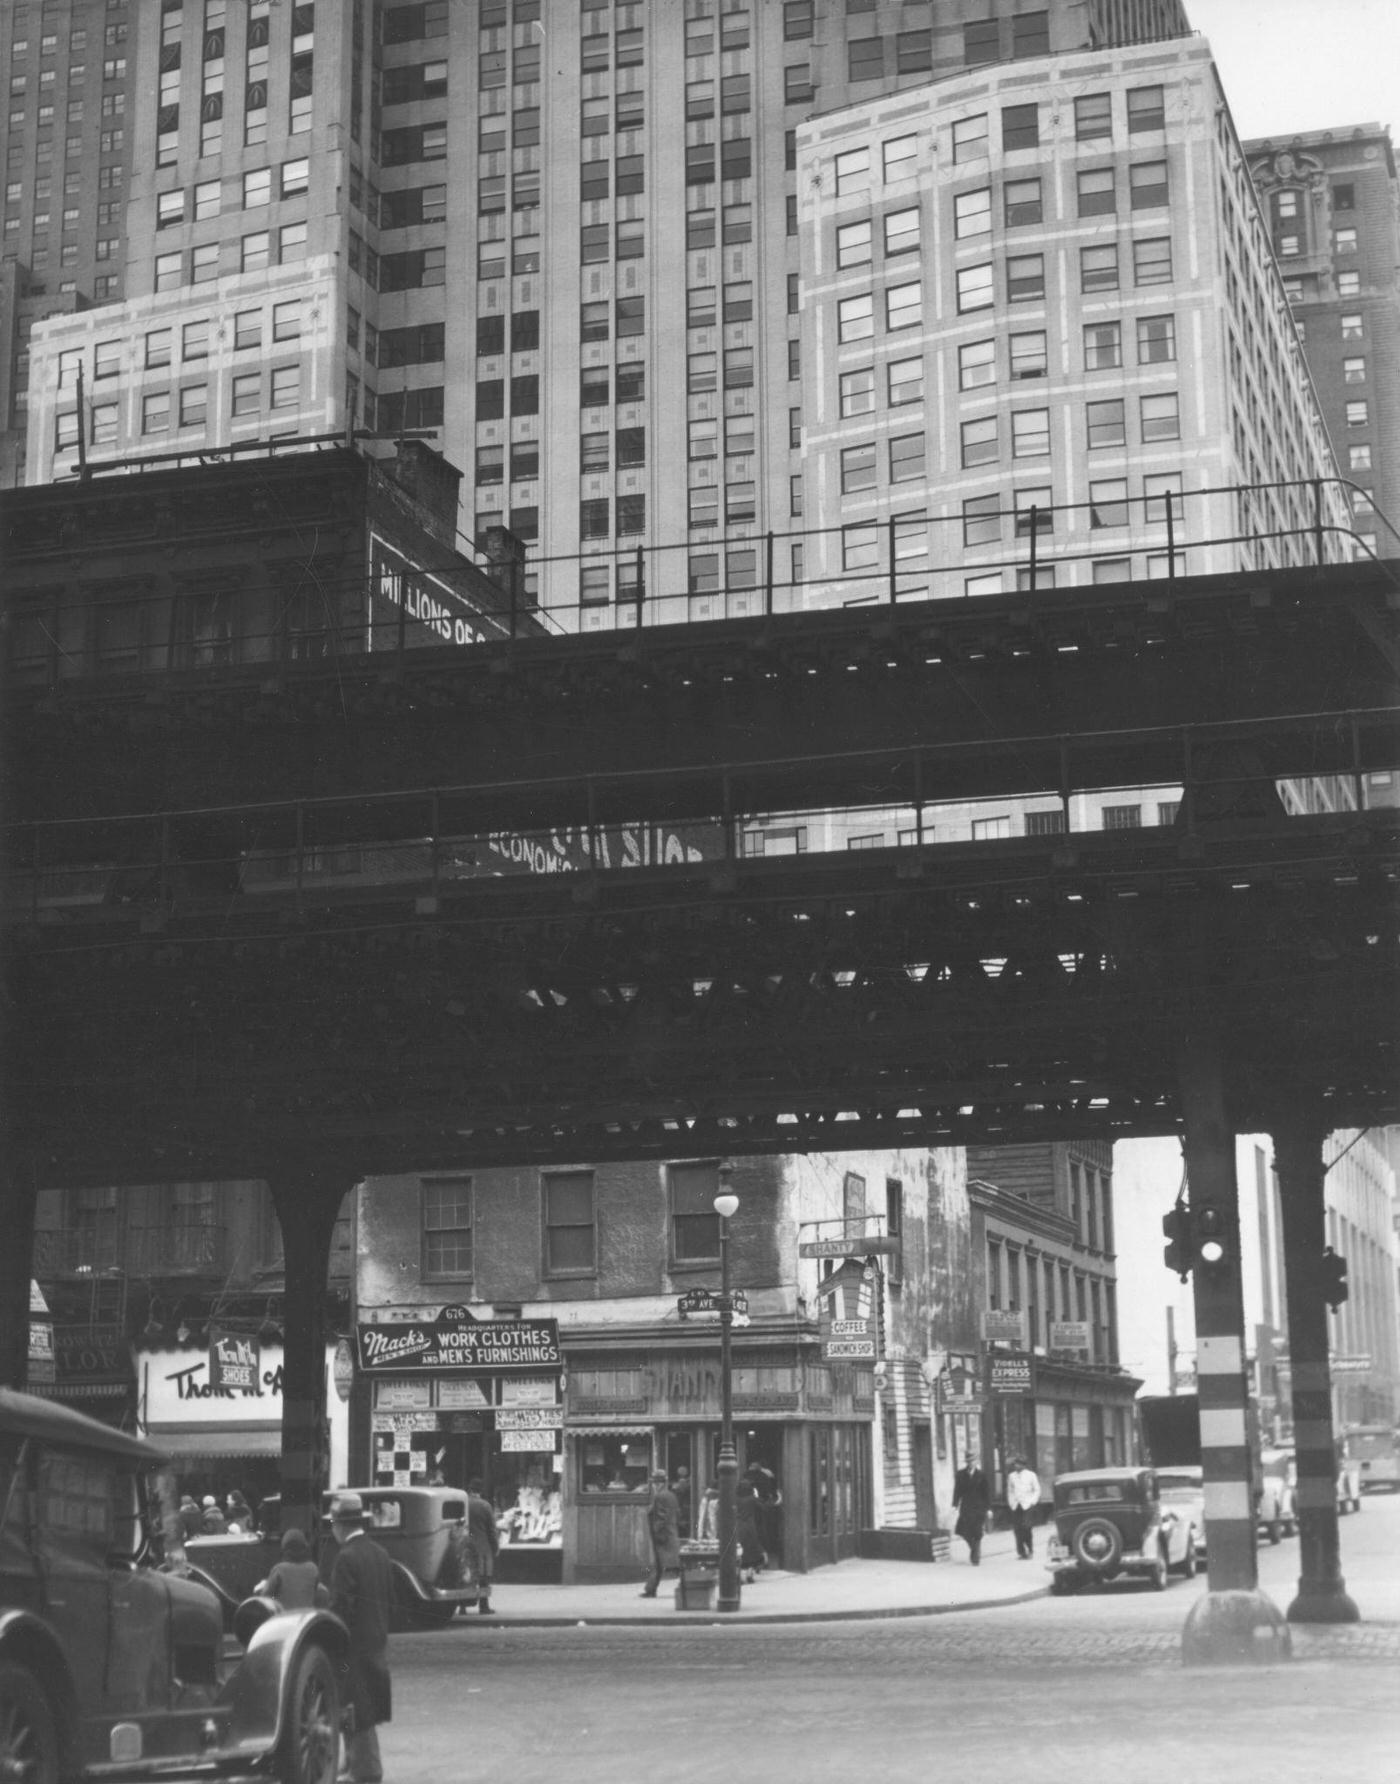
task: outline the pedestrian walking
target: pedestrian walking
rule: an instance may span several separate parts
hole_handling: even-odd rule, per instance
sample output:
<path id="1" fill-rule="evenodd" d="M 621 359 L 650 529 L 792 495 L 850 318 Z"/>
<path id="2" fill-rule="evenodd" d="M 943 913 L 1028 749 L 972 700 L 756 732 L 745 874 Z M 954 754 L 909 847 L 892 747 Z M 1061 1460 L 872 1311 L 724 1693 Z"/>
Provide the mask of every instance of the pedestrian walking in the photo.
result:
<path id="1" fill-rule="evenodd" d="M 230 1533 L 252 1532 L 254 1523 L 252 1511 L 241 1490 L 235 1489 L 226 1496 L 225 1513 L 227 1528 Z"/>
<path id="2" fill-rule="evenodd" d="M 647 1509 L 647 1519 L 652 1551 L 652 1566 L 641 1596 L 650 1598 L 656 1596 L 662 1576 L 679 1568 L 679 1505 L 675 1494 L 668 1486 L 665 1471 L 657 1469 L 651 1475 L 652 1494 Z"/>
<path id="3" fill-rule="evenodd" d="M 182 1496 L 178 1514 L 182 1537 L 186 1539 L 203 1533 L 202 1514 L 200 1506 L 191 1495 L 187 1494 Z"/>
<path id="4" fill-rule="evenodd" d="M 393 1566 L 384 1550 L 366 1534 L 364 1505 L 358 1493 L 339 1493 L 331 1507 L 331 1529 L 338 1547 L 330 1579 L 331 1608 L 345 1625 L 349 1634 L 348 1675 L 349 1737 L 346 1743 L 346 1772 L 354 1784 L 381 1784 L 383 1774 L 376 1726 L 392 1719 L 391 1679 L 388 1662 L 388 1639 L 394 1587 Z"/>
<path id="5" fill-rule="evenodd" d="M 766 1566 L 768 1556 L 763 1544 L 760 1521 L 762 1507 L 757 1488 L 753 1480 L 746 1476 L 736 1484 L 736 1531 L 744 1580 L 754 1584 L 759 1570 Z"/>
<path id="6" fill-rule="evenodd" d="M 1007 1482 L 1007 1500 L 1011 1511 L 1018 1558 L 1025 1559 L 1033 1558 L 1033 1533 L 1035 1510 L 1041 1496 L 1041 1485 L 1038 1476 L 1023 1458 L 1015 1458 Z"/>
<path id="7" fill-rule="evenodd" d="M 973 1459 L 957 1472 L 954 1483 L 953 1504 L 959 1513 L 954 1532 L 968 1544 L 971 1565 L 980 1565 L 981 1547 L 991 1503 L 989 1486 L 985 1474 Z"/>
<path id="8" fill-rule="evenodd" d="M 329 1605 L 329 1593 L 320 1582 L 318 1569 L 305 1534 L 294 1525 L 283 1532 L 280 1543 L 281 1559 L 276 1563 L 267 1578 L 254 1587 L 255 1593 L 274 1598 L 283 1611 L 311 1609 Z"/>
<path id="9" fill-rule="evenodd" d="M 478 1601 L 478 1611 L 483 1614 L 492 1612 L 491 1593 L 499 1544 L 499 1530 L 493 1505 L 484 1497 L 483 1482 L 479 1477 L 468 1481 L 467 1498 L 467 1530 L 481 1591 Z"/>
<path id="10" fill-rule="evenodd" d="M 774 1472 L 760 1463 L 753 1461 L 746 1470 L 746 1477 L 752 1481 L 759 1501 L 758 1514 L 759 1535 L 765 1558 L 764 1565 L 774 1564 L 780 1545 L 780 1528 L 779 1509 L 782 1503 L 782 1494 Z"/>
<path id="11" fill-rule="evenodd" d="M 211 1495 L 205 1495 L 202 1502 L 200 1534 L 209 1535 L 222 1535 L 227 1533 L 227 1523 L 215 1497 Z"/>
<path id="12" fill-rule="evenodd" d="M 706 1487 L 701 1500 L 698 1522 L 698 1537 L 700 1541 L 718 1542 L 718 1488 L 713 1482 Z"/>

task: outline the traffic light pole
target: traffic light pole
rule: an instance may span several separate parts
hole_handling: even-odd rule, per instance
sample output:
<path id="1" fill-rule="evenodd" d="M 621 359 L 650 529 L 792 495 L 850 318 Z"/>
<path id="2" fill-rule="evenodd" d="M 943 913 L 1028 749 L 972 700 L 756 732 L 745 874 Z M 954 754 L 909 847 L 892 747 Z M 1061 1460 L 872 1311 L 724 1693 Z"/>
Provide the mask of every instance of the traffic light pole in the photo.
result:
<path id="1" fill-rule="evenodd" d="M 1322 1128 L 1297 1118 L 1280 1120 L 1272 1129 L 1282 1217 L 1297 1482 L 1296 1495 L 1300 1567 L 1298 1593 L 1287 1613 L 1290 1622 L 1337 1623 L 1358 1621 L 1359 1609 L 1347 1593 L 1340 1563 L 1340 1537 L 1337 1498 L 1337 1462 L 1330 1372 L 1328 1323 L 1324 1298 L 1323 1259 L 1326 1246 Z"/>
<path id="2" fill-rule="evenodd" d="M 1245 1352 L 1234 1134 L 1225 1114 L 1222 1067 L 1213 1037 L 1189 1036 L 1178 1067 L 1194 1255 L 1192 1261 L 1202 1462 L 1208 1545 L 1208 1591 L 1193 1606 L 1183 1631 L 1183 1660 L 1191 1665 L 1288 1658 L 1292 1642 L 1281 1612 L 1258 1588 L 1252 1470 L 1246 1411 L 1248 1395 Z"/>

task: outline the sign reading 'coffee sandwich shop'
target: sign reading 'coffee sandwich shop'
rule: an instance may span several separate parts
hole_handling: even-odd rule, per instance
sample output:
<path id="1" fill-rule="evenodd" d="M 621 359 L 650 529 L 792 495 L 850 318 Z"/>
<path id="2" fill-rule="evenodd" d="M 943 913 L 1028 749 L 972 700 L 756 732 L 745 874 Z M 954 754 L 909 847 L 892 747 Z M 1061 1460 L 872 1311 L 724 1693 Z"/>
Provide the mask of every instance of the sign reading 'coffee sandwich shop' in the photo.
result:
<path id="1" fill-rule="evenodd" d="M 464 1307 L 447 1307 L 433 1320 L 360 1323 L 357 1327 L 359 1366 L 364 1373 L 378 1375 L 447 1370 L 486 1373 L 561 1367 L 557 1323 L 552 1320 L 476 1320 Z"/>

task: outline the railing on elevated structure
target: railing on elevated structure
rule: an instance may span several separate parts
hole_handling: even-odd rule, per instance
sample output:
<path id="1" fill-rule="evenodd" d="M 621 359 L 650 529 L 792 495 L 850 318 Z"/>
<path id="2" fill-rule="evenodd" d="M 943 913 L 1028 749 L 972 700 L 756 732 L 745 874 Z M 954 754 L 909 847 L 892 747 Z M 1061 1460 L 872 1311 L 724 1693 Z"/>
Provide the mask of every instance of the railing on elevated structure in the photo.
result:
<path id="1" fill-rule="evenodd" d="M 526 598 L 493 616 L 512 637 L 527 623 L 561 634 L 750 618 L 782 612 L 947 599 L 970 604 L 982 596 L 1023 590 L 1029 598 L 1056 588 L 1144 581 L 1172 585 L 1188 575 L 1385 560 L 1353 524 L 1355 503 L 1366 493 L 1340 477 L 1300 482 L 1217 486 L 1042 507 L 1004 495 L 979 498 L 954 515 L 894 515 L 782 532 L 742 530 L 665 545 L 612 541 L 571 555 L 527 559 L 523 573 L 526 589 L 544 579 L 573 595 L 538 609 Z M 400 590 L 396 620 L 372 622 L 366 578 L 316 578 L 317 613 L 278 614 L 271 629 L 258 631 L 250 602 L 232 605 L 216 626 L 201 622 L 193 591 L 183 612 L 181 592 L 133 597 L 128 585 L 112 596 L 25 598 L 19 558 L 15 558 L 4 670 L 11 685 L 46 686 L 69 679 L 296 663 L 409 649 L 441 642 L 431 629 L 412 637 L 405 620 L 409 604 Z M 175 454 L 131 462 L 132 469 L 229 458 L 238 448 L 207 454 Z M 287 449 L 314 450 L 347 444 L 342 435 L 284 442 Z M 1387 546 L 1400 556 L 1400 531 L 1373 509 Z M 412 573 L 426 582 L 461 566 L 414 565 Z"/>

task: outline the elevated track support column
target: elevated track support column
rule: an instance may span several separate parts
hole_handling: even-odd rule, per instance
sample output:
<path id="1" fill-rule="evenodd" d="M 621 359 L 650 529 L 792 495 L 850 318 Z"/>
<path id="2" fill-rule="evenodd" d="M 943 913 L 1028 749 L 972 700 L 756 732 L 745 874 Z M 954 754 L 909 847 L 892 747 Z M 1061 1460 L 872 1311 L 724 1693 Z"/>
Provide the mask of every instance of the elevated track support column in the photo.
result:
<path id="1" fill-rule="evenodd" d="M 283 1235 L 285 1285 L 284 1356 L 281 1483 L 282 1529 L 297 1525 L 315 1543 L 329 1463 L 326 1387 L 327 1294 L 332 1236 L 341 1201 L 352 1184 L 315 1167 L 302 1172 L 291 1170 L 268 1179 Z"/>
<path id="2" fill-rule="evenodd" d="M 1220 1053 L 1213 1035 L 1187 1035 L 1178 1068 L 1193 1244 L 1193 1273 L 1201 1443 L 1208 1545 L 1208 1590 L 1190 1610 L 1183 1632 L 1183 1661 L 1194 1665 L 1264 1663 L 1290 1658 L 1291 1638 L 1284 1616 L 1258 1586 L 1252 1474 L 1246 1419 L 1247 1392 L 1234 1133 L 1226 1116 Z"/>
<path id="3" fill-rule="evenodd" d="M 1320 1268 L 1326 1244 L 1322 1125 L 1290 1113 L 1274 1123 L 1273 1136 L 1281 1206 L 1292 1386 L 1292 1404 L 1297 1471 L 1296 1502 L 1301 1570 L 1297 1595 L 1286 1612 L 1291 1623 L 1341 1623 L 1358 1621 L 1359 1609 L 1347 1593 L 1340 1565 L 1340 1538 L 1336 1483 L 1337 1461 L 1332 1402 L 1328 1323 Z"/>
<path id="4" fill-rule="evenodd" d="M 28 1363 L 33 1237 L 36 1195 L 30 1182 L 12 1167 L 0 1174 L 0 1231 L 5 1235 L 0 1250 L 0 1386 L 22 1389 L 26 1386 Z"/>

